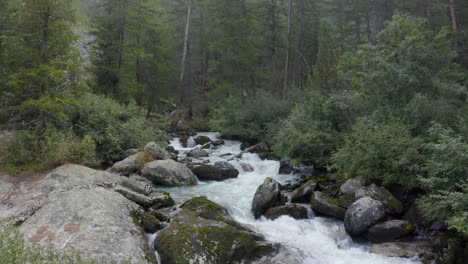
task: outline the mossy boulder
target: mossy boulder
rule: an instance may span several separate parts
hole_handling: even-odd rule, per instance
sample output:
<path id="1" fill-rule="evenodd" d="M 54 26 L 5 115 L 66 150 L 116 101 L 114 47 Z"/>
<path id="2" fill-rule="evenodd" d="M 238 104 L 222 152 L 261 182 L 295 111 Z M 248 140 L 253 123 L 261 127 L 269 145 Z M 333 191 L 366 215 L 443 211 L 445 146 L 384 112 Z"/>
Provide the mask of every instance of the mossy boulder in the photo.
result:
<path id="1" fill-rule="evenodd" d="M 379 187 L 374 184 L 370 184 L 372 185 L 366 187 L 362 187 L 355 192 L 355 196 L 356 200 L 365 197 L 369 197 L 376 200 L 380 201 L 384 207 L 386 212 L 389 214 L 397 215 L 402 212 L 403 207 L 400 201 L 393 196 L 393 194 L 383 187 Z"/>
<path id="2" fill-rule="evenodd" d="M 333 217 L 342 220 L 344 219 L 346 210 L 344 208 L 340 207 L 338 202 L 337 199 L 333 198 L 329 196 L 324 193 L 317 191 L 315 191 L 312 196 L 311 201 L 311 207 L 314 211 L 324 215 Z"/>
<path id="3" fill-rule="evenodd" d="M 276 246 L 265 242 L 262 238 L 233 220 L 225 208 L 203 197 L 198 197 L 191 199 L 182 205 L 179 214 L 172 219 L 170 226 L 166 228 L 159 233 L 155 242 L 155 246 L 161 257 L 162 262 L 167 264 L 204 263 L 249 263 L 253 260 L 272 253 L 276 250 Z"/>
<path id="4" fill-rule="evenodd" d="M 198 136 L 193 138 L 193 139 L 197 145 L 203 145 L 212 141 L 211 140 L 209 137 L 201 135 Z"/>
<path id="5" fill-rule="evenodd" d="M 312 193 L 316 190 L 317 186 L 317 183 L 313 180 L 309 180 L 298 188 L 293 191 L 291 195 L 291 202 L 296 203 L 308 203 L 310 202 Z"/>
<path id="6" fill-rule="evenodd" d="M 348 208 L 352 205 L 351 204 L 355 202 L 356 200 L 353 196 L 347 195 L 341 195 L 336 199 L 337 201 L 339 206 L 344 208 Z"/>
<path id="7" fill-rule="evenodd" d="M 154 233 L 161 229 L 162 227 L 161 222 L 156 217 L 149 213 L 144 213 L 142 216 L 141 223 L 145 232 L 148 233 Z"/>

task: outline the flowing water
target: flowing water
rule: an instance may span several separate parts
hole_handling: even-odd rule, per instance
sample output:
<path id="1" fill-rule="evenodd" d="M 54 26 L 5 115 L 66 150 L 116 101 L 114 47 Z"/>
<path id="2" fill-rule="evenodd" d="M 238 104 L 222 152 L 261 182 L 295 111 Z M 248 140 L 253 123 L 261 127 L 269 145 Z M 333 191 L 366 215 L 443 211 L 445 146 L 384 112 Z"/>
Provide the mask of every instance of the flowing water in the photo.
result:
<path id="1" fill-rule="evenodd" d="M 257 187 L 264 182 L 266 177 L 271 177 L 281 183 L 297 181 L 293 175 L 278 175 L 280 165 L 278 161 L 262 160 L 255 154 L 245 153 L 240 160 L 229 161 L 240 171 L 239 178 L 230 179 L 220 182 L 200 182 L 197 186 L 189 187 L 167 188 L 176 202 L 182 202 L 192 197 L 203 196 L 227 208 L 236 221 L 249 226 L 255 231 L 263 235 L 268 241 L 280 243 L 286 247 L 290 253 L 300 260 L 298 264 L 400 264 L 419 263 L 418 261 L 400 258 L 391 258 L 369 253 L 369 245 L 354 243 L 344 230 L 343 223 L 327 218 L 314 216 L 311 211 L 308 220 L 296 220 L 287 216 L 283 216 L 275 220 L 269 220 L 262 218 L 256 221 L 251 212 L 251 204 Z M 219 160 L 225 160 L 240 152 L 240 142 L 234 141 L 226 141 L 225 144 L 214 150 L 210 150 L 210 158 L 204 158 L 209 160 L 211 164 Z M 179 156 L 183 156 L 192 148 L 184 148 L 176 138 L 170 144 L 180 152 Z M 245 164 L 251 165 L 255 170 L 251 172 L 247 172 L 242 169 Z M 198 133 L 214 139 L 220 135 L 214 133 Z M 190 147 L 195 143 L 191 141 Z"/>

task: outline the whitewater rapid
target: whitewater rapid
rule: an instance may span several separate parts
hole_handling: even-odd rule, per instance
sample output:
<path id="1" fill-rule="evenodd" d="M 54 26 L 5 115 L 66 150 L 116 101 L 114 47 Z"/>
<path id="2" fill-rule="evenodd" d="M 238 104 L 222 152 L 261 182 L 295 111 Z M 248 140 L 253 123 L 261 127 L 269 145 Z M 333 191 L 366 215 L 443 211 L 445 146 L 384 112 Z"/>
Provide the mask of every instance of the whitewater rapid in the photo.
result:
<path id="1" fill-rule="evenodd" d="M 268 220 L 263 217 L 256 221 L 251 212 L 251 205 L 257 187 L 264 182 L 266 177 L 271 177 L 281 183 L 298 181 L 296 177 L 291 175 L 282 175 L 278 173 L 280 165 L 278 161 L 268 160 L 262 160 L 255 154 L 245 153 L 240 160 L 233 160 L 229 162 L 238 169 L 240 173 L 238 178 L 230 179 L 220 182 L 199 182 L 197 186 L 189 187 L 165 188 L 164 190 L 169 192 L 176 202 L 181 203 L 193 197 L 204 196 L 228 209 L 231 215 L 239 222 L 249 226 L 255 231 L 261 234 L 269 241 L 284 245 L 296 259 L 300 259 L 298 264 L 400 264 L 419 263 L 419 261 L 401 258 L 391 258 L 370 253 L 368 244 L 355 244 L 345 232 L 342 222 L 327 218 L 314 216 L 311 210 L 309 219 L 303 220 L 296 220 L 287 216 L 283 216 L 275 220 Z M 226 160 L 236 154 L 240 152 L 240 142 L 228 140 L 217 149 L 209 150 L 210 156 L 204 160 L 209 160 L 211 164 L 220 160 Z M 188 148 L 184 148 L 177 138 L 171 141 L 171 145 L 178 151 L 181 158 L 195 145 L 192 139 L 188 143 Z M 255 169 L 251 172 L 245 172 L 240 163 L 249 164 Z M 213 140 L 220 136 L 216 133 L 198 133 L 209 137 Z"/>

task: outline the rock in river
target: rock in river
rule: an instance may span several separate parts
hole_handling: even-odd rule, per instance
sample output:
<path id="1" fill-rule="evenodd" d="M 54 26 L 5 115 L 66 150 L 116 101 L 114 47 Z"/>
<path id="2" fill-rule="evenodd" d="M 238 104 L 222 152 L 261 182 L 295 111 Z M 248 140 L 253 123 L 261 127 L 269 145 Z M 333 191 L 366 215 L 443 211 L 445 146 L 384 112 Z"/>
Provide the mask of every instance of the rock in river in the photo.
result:
<path id="1" fill-rule="evenodd" d="M 153 161 L 145 164 L 142 170 L 142 174 L 156 184 L 167 186 L 192 186 L 197 184 L 197 180 L 196 177 L 190 169 L 184 164 L 171 160 L 160 160 L 156 161 Z"/>
<path id="2" fill-rule="evenodd" d="M 293 204 L 289 204 L 287 205 L 270 208 L 265 214 L 265 218 L 273 220 L 279 218 L 279 217 L 284 215 L 289 216 L 295 219 L 307 219 L 308 217 L 307 210 L 305 207 L 298 205 Z"/>
<path id="3" fill-rule="evenodd" d="M 291 195 L 291 202 L 296 203 L 308 203 L 310 202 L 312 193 L 314 192 L 317 187 L 317 183 L 313 180 L 309 180 L 298 188 L 293 191 Z"/>
<path id="4" fill-rule="evenodd" d="M 187 157 L 197 158 L 198 159 L 204 157 L 208 157 L 209 155 L 206 150 L 202 149 L 198 147 L 196 147 L 192 149 L 187 153 Z"/>
<path id="5" fill-rule="evenodd" d="M 370 197 L 381 202 L 385 209 L 387 213 L 392 214 L 400 214 L 402 211 L 402 206 L 401 202 L 392 195 L 388 190 L 383 187 L 379 187 L 374 184 L 370 184 L 372 185 L 366 187 L 362 187 L 355 192 L 355 199 L 359 199 L 363 197 Z"/>
<path id="6" fill-rule="evenodd" d="M 363 197 L 355 202 L 350 206 L 346 212 L 344 221 L 345 231 L 352 236 L 358 236 L 366 232 L 368 228 L 384 219 L 386 215 L 385 210 L 382 203 L 369 197 Z"/>
<path id="7" fill-rule="evenodd" d="M 158 235 L 155 242 L 155 246 L 161 257 L 162 262 L 166 264 L 193 264 L 216 263 L 252 263 L 253 260 L 258 259 L 267 255 L 275 250 L 275 246 L 265 242 L 262 238 L 233 220 L 225 208 L 203 197 L 197 197 L 189 200 L 181 206 L 181 211 L 171 221 L 170 226 L 161 231 Z"/>
<path id="8" fill-rule="evenodd" d="M 385 222 L 379 223 L 371 227 L 368 231 L 368 238 L 371 242 L 376 243 L 389 242 L 393 241 L 398 238 L 408 234 L 413 231 L 413 227 L 411 223 L 407 221 L 399 220 L 390 220 Z"/>
<path id="9" fill-rule="evenodd" d="M 189 165 L 189 167 L 199 180 L 206 181 L 220 181 L 225 180 L 229 178 L 235 178 L 239 175 L 239 171 L 233 166 L 227 162 L 223 161 L 219 161 L 214 164 L 216 165 L 206 164 L 195 164 Z"/>
<path id="10" fill-rule="evenodd" d="M 321 192 L 317 191 L 315 191 L 312 196 L 311 201 L 311 208 L 315 211 L 328 216 L 334 217 L 338 219 L 342 220 L 344 219 L 346 210 L 338 205 L 338 201 L 335 199 Z"/>
<path id="11" fill-rule="evenodd" d="M 257 220 L 261 215 L 265 214 L 267 210 L 273 207 L 285 204 L 286 200 L 284 196 L 283 196 L 281 192 L 282 186 L 276 181 L 271 178 L 266 178 L 263 184 L 258 187 L 255 194 L 252 204 L 252 212 Z"/>

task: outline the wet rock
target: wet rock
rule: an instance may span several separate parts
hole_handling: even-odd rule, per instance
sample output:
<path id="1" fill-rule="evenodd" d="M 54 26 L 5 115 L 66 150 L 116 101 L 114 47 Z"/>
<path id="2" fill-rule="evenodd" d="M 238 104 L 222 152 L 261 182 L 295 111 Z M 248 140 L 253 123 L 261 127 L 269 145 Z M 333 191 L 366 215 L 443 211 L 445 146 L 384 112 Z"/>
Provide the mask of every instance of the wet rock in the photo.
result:
<path id="1" fill-rule="evenodd" d="M 383 187 L 379 187 L 374 184 L 369 185 L 371 186 L 366 187 L 362 187 L 356 191 L 355 196 L 356 199 L 359 199 L 363 197 L 370 197 L 381 202 L 383 205 L 387 213 L 391 214 L 395 214 L 397 215 L 401 213 L 403 208 L 401 202 L 396 199 L 388 190 Z"/>
<path id="2" fill-rule="evenodd" d="M 266 143 L 262 142 L 255 145 L 254 144 L 255 148 L 248 149 L 249 152 L 258 153 L 258 154 L 263 153 L 269 153 L 270 151 Z"/>
<path id="3" fill-rule="evenodd" d="M 142 174 L 146 177 L 150 179 L 153 183 L 162 185 L 167 186 L 189 186 L 196 185 L 197 181 L 196 177 L 188 167 L 184 164 L 176 162 L 172 160 L 160 160 L 156 161 L 153 161 L 145 164 L 142 170 Z"/>
<path id="4" fill-rule="evenodd" d="M 377 223 L 381 222 L 386 216 L 384 207 L 383 207 L 382 203 L 369 197 L 363 197 L 355 202 L 347 209 L 344 220 L 344 224 L 346 232 L 352 236 L 358 236 L 366 232 L 368 228 Z"/>
<path id="5" fill-rule="evenodd" d="M 252 204 L 252 212 L 257 220 L 261 215 L 265 214 L 267 210 L 273 207 L 285 204 L 286 199 L 281 192 L 282 186 L 276 181 L 271 178 L 266 178 L 263 184 L 258 187 L 255 194 Z"/>
<path id="6" fill-rule="evenodd" d="M 233 165 L 226 161 L 216 161 L 214 165 L 221 170 L 223 177 L 228 178 L 237 178 L 239 174 L 239 172 Z"/>
<path id="7" fill-rule="evenodd" d="M 418 257 L 422 255 L 427 252 L 429 252 L 432 250 L 431 243 L 427 241 L 416 241 L 412 242 L 392 242 L 377 244 L 373 244 L 371 247 L 371 252 L 376 254 L 383 255 L 390 257 L 405 257 L 407 258 Z"/>
<path id="8" fill-rule="evenodd" d="M 197 147 L 192 149 L 187 153 L 187 157 L 197 158 L 198 159 L 204 157 L 208 157 L 209 155 L 205 150 Z"/>
<path id="9" fill-rule="evenodd" d="M 162 191 L 155 191 L 149 195 L 150 197 L 153 201 L 153 205 L 151 207 L 152 210 L 155 210 L 168 207 L 175 205 L 175 203 L 169 193 Z"/>
<path id="10" fill-rule="evenodd" d="M 252 172 L 256 169 L 251 165 L 247 163 L 241 162 L 239 163 L 242 168 L 244 172 Z"/>
<path id="11" fill-rule="evenodd" d="M 375 243 L 390 242 L 396 239 L 406 235 L 413 231 L 413 227 L 411 223 L 406 221 L 400 220 L 391 220 L 389 221 L 383 222 L 372 226 L 368 231 L 368 238 L 371 242 Z"/>
<path id="12" fill-rule="evenodd" d="M 145 232 L 148 233 L 154 233 L 161 229 L 162 227 L 161 223 L 156 217 L 149 213 L 145 213 L 142 215 L 141 222 L 141 223 Z"/>
<path id="13" fill-rule="evenodd" d="M 184 148 L 186 148 L 188 143 L 188 141 L 190 137 L 190 136 L 185 135 L 181 137 L 180 136 L 179 141 Z"/>
<path id="14" fill-rule="evenodd" d="M 307 219 L 308 217 L 307 210 L 305 207 L 293 204 L 287 204 L 289 205 L 280 206 L 271 208 L 266 212 L 264 216 L 268 219 L 274 220 L 284 215 L 289 216 L 295 219 Z"/>
<path id="15" fill-rule="evenodd" d="M 111 168 L 111 172 L 114 172 L 123 175 L 128 175 L 137 171 L 138 171 L 137 160 L 138 154 L 134 154 L 118 162 L 114 163 L 112 167 Z"/>
<path id="16" fill-rule="evenodd" d="M 344 219 L 346 210 L 343 208 L 339 206 L 337 200 L 319 191 L 315 191 L 312 196 L 311 199 L 311 208 L 316 212 L 342 220 Z"/>
<path id="17" fill-rule="evenodd" d="M 219 146 L 225 144 L 225 141 L 221 139 L 217 139 L 211 142 L 213 146 Z"/>
<path id="18" fill-rule="evenodd" d="M 188 201 L 181 206 L 181 211 L 172 220 L 170 225 L 159 233 L 155 242 L 156 247 L 163 263 L 171 264 L 200 263 L 249 263 L 275 250 L 274 246 L 264 241 L 263 238 L 254 233 L 232 219 L 227 210 L 217 204 L 202 197 L 196 197 Z"/>
<path id="19" fill-rule="evenodd" d="M 193 138 L 193 139 L 197 145 L 203 145 L 212 141 L 211 140 L 209 137 L 201 135 L 198 136 Z"/>
<path id="20" fill-rule="evenodd" d="M 160 147 L 155 143 L 154 142 L 150 142 L 144 147 L 144 151 L 151 153 L 155 160 L 166 160 L 171 158 L 170 154 L 165 150 Z"/>
<path id="21" fill-rule="evenodd" d="M 232 165 L 227 162 L 216 162 L 215 165 L 207 164 L 201 163 L 203 164 L 193 164 L 189 165 L 189 167 L 199 180 L 206 181 L 221 181 L 230 178 L 236 178 L 239 173 Z"/>
<path id="22" fill-rule="evenodd" d="M 364 177 L 360 176 L 350 179 L 348 179 L 340 188 L 340 192 L 343 194 L 351 196 L 354 196 L 357 190 L 364 186 L 366 183 L 366 181 Z"/>
<path id="23" fill-rule="evenodd" d="M 290 163 L 288 159 L 280 159 L 280 165 L 279 174 L 291 174 L 294 170 L 294 168 Z"/>
<path id="24" fill-rule="evenodd" d="M 68 191 L 53 192 L 49 194 L 44 205 L 25 221 L 19 228 L 28 241 L 47 250 L 51 248 L 59 251 L 68 250 L 77 250 L 83 258 L 92 258 L 99 262 L 114 262 L 119 263 L 125 261 L 132 264 L 147 263 L 155 263 L 155 258 L 151 255 L 152 251 L 148 245 L 146 236 L 140 226 L 134 223 L 131 216 L 140 207 L 114 191 L 102 188 L 82 189 L 76 188 Z"/>
<path id="25" fill-rule="evenodd" d="M 167 215 L 159 211 L 154 210 L 154 211 L 149 212 L 155 217 L 162 222 L 168 222 L 170 219 L 171 218 Z"/>
<path id="26" fill-rule="evenodd" d="M 153 192 L 153 188 L 151 184 L 133 179 L 131 178 L 122 177 L 119 182 L 119 184 L 135 192 L 140 193 L 144 195 L 148 195 Z"/>
<path id="27" fill-rule="evenodd" d="M 316 190 L 317 186 L 316 182 L 313 180 L 309 180 L 298 188 L 293 191 L 291 195 L 291 202 L 296 203 L 310 203 L 312 194 Z"/>

